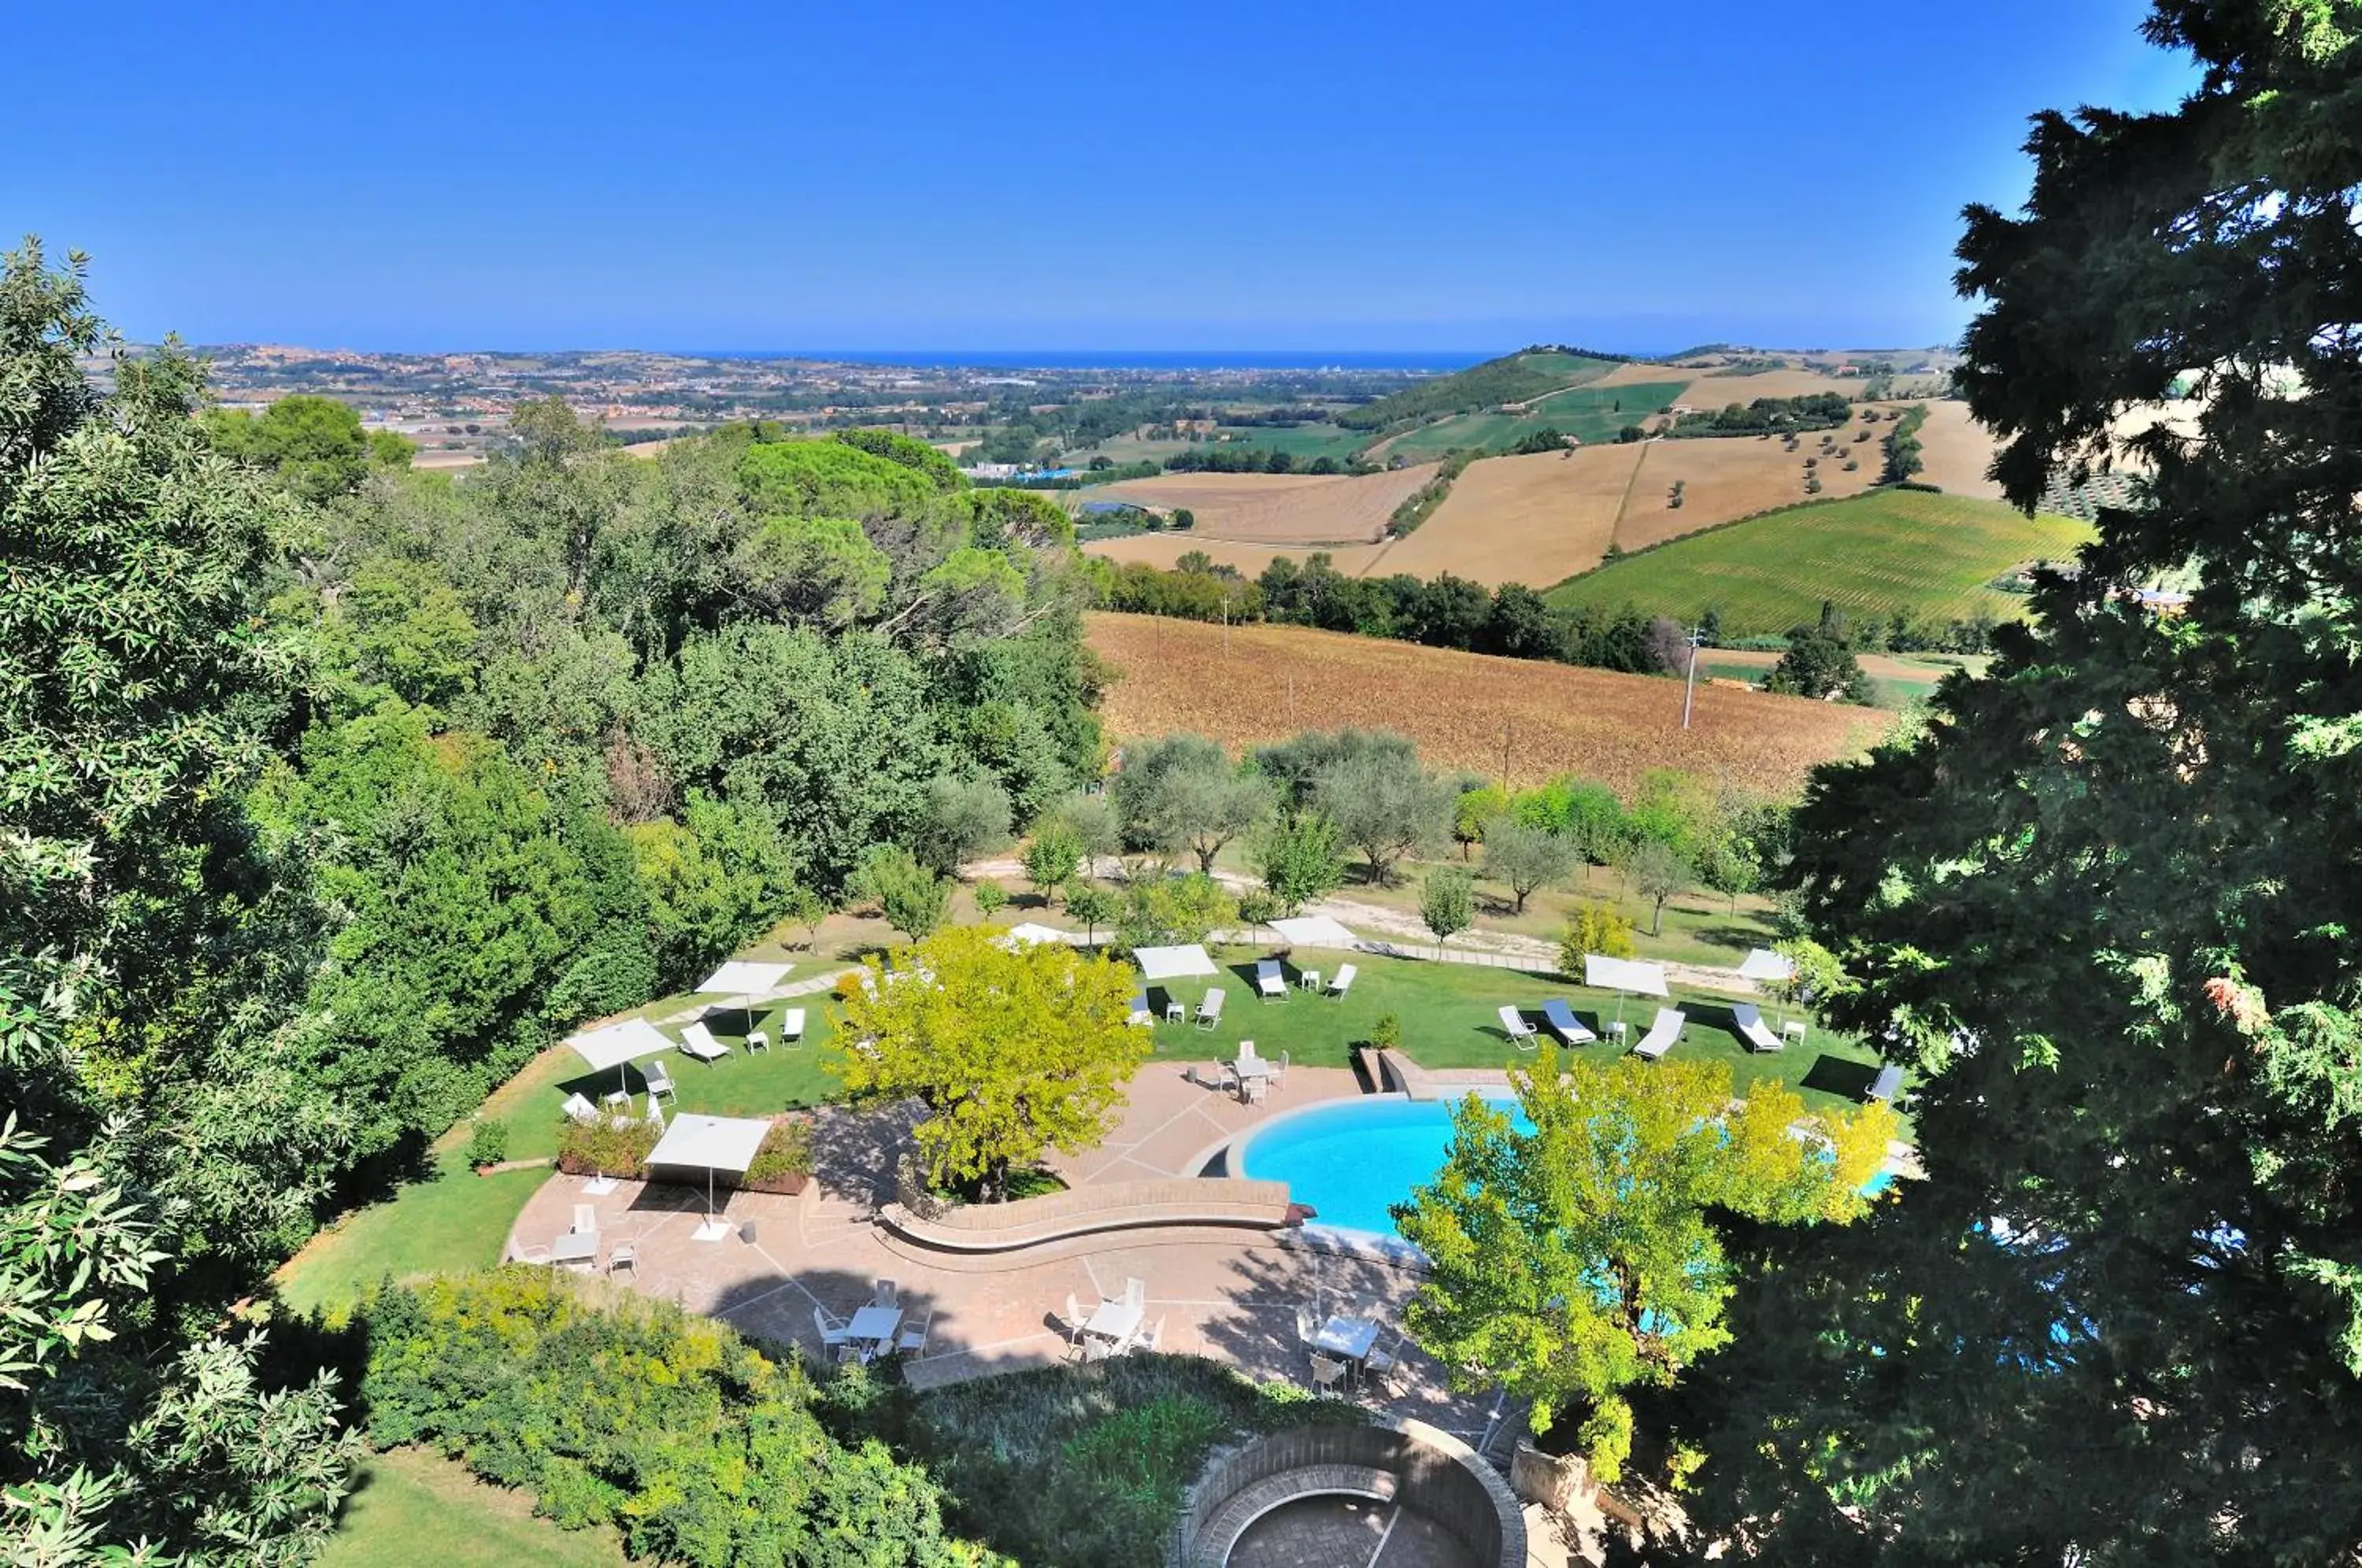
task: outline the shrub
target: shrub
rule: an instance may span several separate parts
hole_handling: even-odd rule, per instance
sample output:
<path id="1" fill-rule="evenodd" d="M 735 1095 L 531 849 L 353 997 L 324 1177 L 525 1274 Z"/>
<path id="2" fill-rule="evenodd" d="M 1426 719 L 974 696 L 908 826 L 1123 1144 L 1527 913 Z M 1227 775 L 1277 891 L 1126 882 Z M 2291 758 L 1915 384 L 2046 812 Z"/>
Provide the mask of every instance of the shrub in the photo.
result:
<path id="1" fill-rule="evenodd" d="M 498 1165 L 506 1159 L 509 1144 L 509 1130 L 505 1121 L 498 1119 L 482 1119 L 475 1122 L 468 1150 L 469 1162 L 472 1166 Z"/>
<path id="2" fill-rule="evenodd" d="M 1571 977 L 1580 977 L 1583 956 L 1588 953 L 1608 957 L 1629 958 L 1635 954 L 1635 923 L 1613 906 L 1587 900 L 1576 905 L 1561 936 L 1561 971 Z"/>
<path id="3" fill-rule="evenodd" d="M 577 1176 L 603 1175 L 643 1179 L 647 1174 L 646 1159 L 660 1135 L 656 1126 L 635 1119 L 618 1127 L 603 1115 L 587 1125 L 568 1121 L 561 1130 L 557 1164 L 561 1172 Z"/>
<path id="4" fill-rule="evenodd" d="M 633 1556 L 712 1568 L 740 1562 L 945 1565 L 979 1562 L 975 1549 L 944 1535 L 938 1488 L 924 1474 L 900 1464 L 876 1441 L 849 1448 L 832 1439 L 812 1409 L 812 1389 L 796 1363 L 773 1364 L 727 1326 L 639 1297 L 596 1306 L 548 1270 L 513 1269 L 372 1292 L 360 1308 L 370 1333 L 363 1394 L 373 1443 L 432 1445 L 492 1483 L 532 1491 L 540 1510 L 566 1528 L 614 1525 Z"/>
<path id="5" fill-rule="evenodd" d="M 1372 1047 L 1381 1050 L 1399 1050 L 1403 1043 L 1403 1026 L 1397 1014 L 1388 1011 L 1378 1016 L 1371 1026 L 1369 1043 Z"/>
<path id="6" fill-rule="evenodd" d="M 1007 905 L 1010 895 L 999 883 L 988 880 L 979 880 L 972 889 L 973 900 L 979 915 L 988 919 Z"/>
<path id="7" fill-rule="evenodd" d="M 1238 919 L 1247 926 L 1260 926 L 1285 915 L 1286 911 L 1275 895 L 1264 889 L 1250 889 L 1241 894 L 1238 900 Z"/>
<path id="8" fill-rule="evenodd" d="M 812 1168 L 812 1131 L 808 1118 L 791 1115 L 776 1119 L 745 1175 L 742 1185 L 752 1190 L 800 1190 L 799 1178 L 809 1175 Z"/>

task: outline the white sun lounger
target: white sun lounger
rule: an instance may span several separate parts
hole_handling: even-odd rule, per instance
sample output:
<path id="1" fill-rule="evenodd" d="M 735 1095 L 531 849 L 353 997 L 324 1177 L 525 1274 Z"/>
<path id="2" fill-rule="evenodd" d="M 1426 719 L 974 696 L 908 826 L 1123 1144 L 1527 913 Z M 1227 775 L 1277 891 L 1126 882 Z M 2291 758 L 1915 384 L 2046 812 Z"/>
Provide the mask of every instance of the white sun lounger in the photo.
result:
<path id="1" fill-rule="evenodd" d="M 1783 1041 L 1768 1028 L 1761 1017 L 1760 1009 L 1751 1004 L 1737 1004 L 1731 1010 L 1736 1031 L 1750 1050 L 1774 1052 L 1783 1049 Z"/>
<path id="2" fill-rule="evenodd" d="M 1332 998 L 1341 999 L 1349 992 L 1357 973 L 1355 965 L 1348 963 L 1341 965 L 1328 988 L 1328 995 Z"/>
<path id="3" fill-rule="evenodd" d="M 702 1021 L 693 1021 L 683 1027 L 680 1049 L 685 1054 L 710 1064 L 730 1053 L 730 1048 L 715 1039 Z"/>
<path id="4" fill-rule="evenodd" d="M 1597 1037 L 1573 1012 L 1569 1003 L 1562 999 L 1553 999 L 1546 1003 L 1543 1010 L 1548 1025 L 1562 1043 L 1571 1046 L 1595 1042 Z"/>
<path id="5" fill-rule="evenodd" d="M 783 1010 L 780 1024 L 780 1035 L 782 1045 L 792 1050 L 803 1044 L 807 1023 L 807 1010 L 800 1008 L 791 1008 Z"/>
<path id="6" fill-rule="evenodd" d="M 1901 1091 L 1903 1080 L 1903 1068 L 1889 1064 L 1882 1067 L 1863 1097 L 1867 1102 L 1892 1102 Z"/>
<path id="7" fill-rule="evenodd" d="M 1649 1060 L 1655 1060 L 1664 1055 L 1678 1040 L 1686 1021 L 1685 1013 L 1677 1009 L 1664 1008 L 1658 1010 L 1649 1031 L 1632 1048 L 1632 1054 Z"/>
<path id="8" fill-rule="evenodd" d="M 1502 1026 L 1513 1043 L 1521 1051 L 1534 1050 L 1537 1043 L 1537 1031 L 1524 1021 L 1518 1009 L 1510 1005 L 1504 1005 L 1498 1009 L 1498 1016 Z"/>
<path id="9" fill-rule="evenodd" d="M 1264 1000 L 1276 999 L 1285 1002 L 1287 999 L 1287 989 L 1280 963 L 1275 958 L 1258 961 L 1256 967 L 1256 981 L 1259 992 Z"/>
<path id="10" fill-rule="evenodd" d="M 676 1087 L 660 1062 L 650 1062 L 644 1071 L 644 1080 L 652 1102 L 656 1097 L 662 1095 L 677 1095 Z"/>
<path id="11" fill-rule="evenodd" d="M 1211 1031 L 1219 1024 L 1221 1014 L 1225 991 L 1220 987 L 1209 989 L 1198 1009 L 1195 1021 L 1198 1029 Z"/>

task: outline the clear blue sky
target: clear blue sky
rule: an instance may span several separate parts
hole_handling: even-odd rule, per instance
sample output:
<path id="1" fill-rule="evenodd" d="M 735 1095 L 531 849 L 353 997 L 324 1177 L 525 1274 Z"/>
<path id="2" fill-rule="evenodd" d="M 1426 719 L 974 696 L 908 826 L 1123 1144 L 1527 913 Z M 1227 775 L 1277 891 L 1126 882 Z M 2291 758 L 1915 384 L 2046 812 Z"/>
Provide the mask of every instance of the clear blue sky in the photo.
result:
<path id="1" fill-rule="evenodd" d="M 1948 284 L 1960 204 L 2023 198 L 2025 116 L 2047 105 L 2166 106 L 2189 83 L 2184 65 L 2139 41 L 2140 0 L 1909 0 L 1809 9 L 1726 0 L 1684 4 L 1210 0 L 1187 5 L 410 4 L 388 7 L 84 3 L 17 7 L 0 65 L 16 144 L 0 169 L 0 228 L 91 251 L 97 303 L 130 336 L 367 348 L 1498 348 L 1543 338 L 1645 351 L 1713 338 L 1825 348 L 1948 342 L 1966 318 Z"/>

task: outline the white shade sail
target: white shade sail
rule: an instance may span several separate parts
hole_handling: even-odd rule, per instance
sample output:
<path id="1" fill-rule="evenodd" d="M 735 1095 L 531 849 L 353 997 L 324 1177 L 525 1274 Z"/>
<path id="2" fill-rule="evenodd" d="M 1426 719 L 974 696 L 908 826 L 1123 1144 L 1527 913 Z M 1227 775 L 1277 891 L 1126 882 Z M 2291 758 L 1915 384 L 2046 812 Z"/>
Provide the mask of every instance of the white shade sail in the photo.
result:
<path id="1" fill-rule="evenodd" d="M 777 986 L 792 968 L 791 964 L 734 960 L 723 963 L 695 988 L 699 994 L 750 994 L 767 991 Z"/>
<path id="2" fill-rule="evenodd" d="M 1596 955 L 1584 955 L 1584 985 L 1593 988 L 1663 998 L 1669 995 L 1662 967 L 1656 964 Z"/>
<path id="3" fill-rule="evenodd" d="M 575 1035 L 565 1041 L 594 1071 L 620 1066 L 630 1061 L 675 1048 L 675 1042 L 644 1019 L 632 1019 Z"/>
<path id="4" fill-rule="evenodd" d="M 1334 948 L 1356 948 L 1361 944 L 1358 936 L 1340 922 L 1327 916 L 1309 916 L 1272 920 L 1269 925 L 1292 945 Z"/>
<path id="5" fill-rule="evenodd" d="M 646 1159 L 651 1165 L 689 1166 L 741 1175 L 749 1167 L 772 1125 L 767 1120 L 719 1117 L 685 1113 L 676 1115 Z"/>
<path id="6" fill-rule="evenodd" d="M 1077 944 L 1080 939 L 1076 934 L 1027 921 L 1011 926 L 1001 939 L 1004 943 L 1027 945 L 1044 944 Z"/>
<path id="7" fill-rule="evenodd" d="M 1754 982 L 1775 982 L 1786 980 L 1794 977 L 1795 970 L 1794 963 L 1783 955 L 1771 950 L 1756 948 L 1748 953 L 1738 971 L 1741 977 Z"/>
<path id="8" fill-rule="evenodd" d="M 1154 982 L 1190 977 L 1213 977 L 1220 971 L 1202 945 L 1187 944 L 1172 946 L 1135 948 L 1133 955 L 1145 980 Z"/>

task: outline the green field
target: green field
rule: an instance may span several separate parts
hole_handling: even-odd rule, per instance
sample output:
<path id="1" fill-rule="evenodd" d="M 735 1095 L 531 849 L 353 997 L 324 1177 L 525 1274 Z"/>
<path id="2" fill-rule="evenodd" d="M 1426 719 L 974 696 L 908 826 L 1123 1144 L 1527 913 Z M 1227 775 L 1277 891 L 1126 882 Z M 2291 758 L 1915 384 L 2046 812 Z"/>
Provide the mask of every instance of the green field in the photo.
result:
<path id="1" fill-rule="evenodd" d="M 1792 508 L 1708 531 L 1617 560 L 1555 587 L 1545 597 L 1561 607 L 1639 605 L 1651 612 L 1689 620 L 1715 608 L 1727 637 L 1776 634 L 1816 619 L 1822 602 L 1828 600 L 1858 618 L 1903 612 L 1918 620 L 1968 619 L 1981 612 L 2003 620 L 2023 616 L 2025 600 L 1987 586 L 2014 565 L 2034 559 L 2064 559 L 2090 534 L 2087 525 L 2065 517 L 2023 515 L 2002 502 L 1926 492 L 1886 491 L 1849 499 Z"/>
<path id="2" fill-rule="evenodd" d="M 1372 432 L 1344 429 L 1332 424 L 1323 423 L 1289 426 L 1222 426 L 1229 447 L 1283 452 L 1306 459 L 1327 456 L 1342 462 L 1373 439 Z"/>
<path id="3" fill-rule="evenodd" d="M 1385 453 L 1415 461 L 1440 456 L 1453 447 L 1496 449 L 1548 426 L 1593 445 L 1612 441 L 1621 426 L 1642 422 L 1645 416 L 1678 398 L 1689 383 L 1684 380 L 1603 388 L 1576 387 L 1544 399 L 1523 415 L 1495 411 L 1461 414 L 1412 430 L 1389 443 Z"/>

